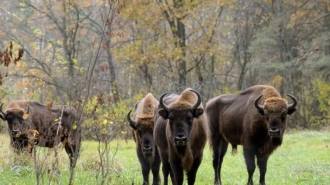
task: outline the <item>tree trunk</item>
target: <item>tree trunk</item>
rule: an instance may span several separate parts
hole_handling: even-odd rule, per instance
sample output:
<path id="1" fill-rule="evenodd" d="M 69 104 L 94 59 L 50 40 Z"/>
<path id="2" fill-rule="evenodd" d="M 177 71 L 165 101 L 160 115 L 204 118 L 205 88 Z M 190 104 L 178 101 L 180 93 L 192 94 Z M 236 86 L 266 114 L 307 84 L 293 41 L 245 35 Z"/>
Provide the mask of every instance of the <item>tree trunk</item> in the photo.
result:
<path id="1" fill-rule="evenodd" d="M 113 101 L 116 102 L 119 100 L 119 97 L 117 83 L 115 67 L 111 52 L 110 53 L 111 43 L 111 39 L 110 37 L 106 37 L 106 52 L 107 62 L 109 67 L 110 83 L 110 90 L 112 94 L 113 98 Z"/>
<path id="2" fill-rule="evenodd" d="M 176 17 L 177 29 L 174 36 L 176 39 L 176 48 L 180 47 L 179 48 L 181 52 L 181 56 L 179 60 L 177 61 L 179 65 L 178 71 L 179 77 L 179 85 L 178 90 L 179 92 L 183 90 L 186 86 L 186 74 L 187 76 L 186 62 L 182 59 L 186 57 L 186 45 L 185 30 L 185 26 L 182 21 L 185 18 L 180 16 L 181 17 Z M 174 1 L 174 7 L 178 9 L 181 9 L 183 6 L 183 0 Z"/>

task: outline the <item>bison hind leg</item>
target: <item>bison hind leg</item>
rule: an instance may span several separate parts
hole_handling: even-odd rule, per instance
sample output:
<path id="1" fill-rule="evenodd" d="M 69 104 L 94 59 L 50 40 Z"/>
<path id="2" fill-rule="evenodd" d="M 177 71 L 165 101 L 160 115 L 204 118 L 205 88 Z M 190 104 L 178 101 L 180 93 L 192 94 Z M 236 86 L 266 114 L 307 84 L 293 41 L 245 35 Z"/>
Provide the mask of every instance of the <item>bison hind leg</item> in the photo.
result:
<path id="1" fill-rule="evenodd" d="M 159 173 L 161 161 L 159 157 L 160 156 L 155 156 L 155 159 L 151 167 L 153 176 L 153 185 L 159 185 L 160 183 L 160 177 Z"/>
<path id="2" fill-rule="evenodd" d="M 215 177 L 214 178 L 214 184 L 219 185 L 221 185 L 221 169 L 224 157 L 227 151 L 228 147 L 228 143 L 222 138 L 222 139 L 215 140 L 213 143 L 213 165 Z"/>

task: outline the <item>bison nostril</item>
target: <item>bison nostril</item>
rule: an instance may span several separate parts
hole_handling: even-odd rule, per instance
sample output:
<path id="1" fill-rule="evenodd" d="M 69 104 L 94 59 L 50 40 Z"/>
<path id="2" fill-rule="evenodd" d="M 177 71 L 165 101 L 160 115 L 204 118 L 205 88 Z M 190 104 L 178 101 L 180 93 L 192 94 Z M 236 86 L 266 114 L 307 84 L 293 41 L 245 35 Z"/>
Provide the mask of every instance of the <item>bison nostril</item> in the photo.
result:
<path id="1" fill-rule="evenodd" d="M 280 136 L 281 132 L 281 130 L 275 127 L 271 127 L 269 130 L 270 137 L 271 136 Z"/>
<path id="2" fill-rule="evenodd" d="M 18 130 L 12 130 L 12 133 L 15 134 L 20 134 L 20 131 Z"/>
<path id="3" fill-rule="evenodd" d="M 271 127 L 269 130 L 272 132 L 276 132 L 280 130 L 279 129 L 275 127 Z"/>
<path id="4" fill-rule="evenodd" d="M 152 153 L 152 147 L 150 146 L 146 146 L 142 147 L 142 149 L 143 153 Z"/>
<path id="5" fill-rule="evenodd" d="M 174 138 L 177 140 L 181 140 L 179 141 L 183 140 L 186 140 L 187 139 L 185 135 L 178 135 Z"/>
<path id="6" fill-rule="evenodd" d="M 178 135 L 175 137 L 175 141 L 176 145 L 181 146 L 185 146 L 187 141 L 187 137 L 184 135 Z"/>

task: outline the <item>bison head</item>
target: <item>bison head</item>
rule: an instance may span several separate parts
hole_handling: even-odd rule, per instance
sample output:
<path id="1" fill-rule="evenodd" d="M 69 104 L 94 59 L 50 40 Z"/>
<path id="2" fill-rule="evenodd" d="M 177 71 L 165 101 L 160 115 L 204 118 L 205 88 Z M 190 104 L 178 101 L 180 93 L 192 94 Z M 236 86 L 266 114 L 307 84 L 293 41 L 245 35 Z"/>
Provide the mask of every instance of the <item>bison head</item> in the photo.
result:
<path id="1" fill-rule="evenodd" d="M 24 125 L 24 121 L 27 117 L 29 113 L 29 105 L 27 110 L 25 113 L 24 109 L 17 108 L 8 110 L 5 112 L 2 111 L 2 108 L 3 104 L 1 104 L 0 109 L 0 118 L 8 122 L 8 128 L 11 135 L 14 136 L 18 134 L 21 134 Z"/>
<path id="2" fill-rule="evenodd" d="M 164 93 L 160 98 L 159 107 L 160 108 L 158 112 L 160 116 L 164 119 L 168 119 L 169 127 L 174 144 L 179 147 L 186 146 L 189 139 L 190 134 L 193 127 L 193 122 L 194 118 L 198 118 L 202 113 L 203 115 L 203 109 L 198 107 L 201 103 L 201 98 L 199 93 L 193 90 L 189 90 L 193 92 L 197 95 L 197 101 L 193 106 L 181 105 L 173 107 L 165 105 L 163 101 L 164 96 L 168 93 Z"/>
<path id="3" fill-rule="evenodd" d="M 153 134 L 154 118 L 152 117 L 140 117 L 136 119 L 138 120 L 132 120 L 130 116 L 131 111 L 130 111 L 127 116 L 127 120 L 129 121 L 129 125 L 133 128 L 136 134 L 136 142 L 139 142 L 141 147 L 141 150 L 144 156 L 146 157 L 154 155 L 155 151 L 155 147 L 153 139 Z"/>
<path id="4" fill-rule="evenodd" d="M 264 117 L 267 123 L 268 130 L 271 137 L 281 137 L 284 132 L 286 125 L 286 119 L 287 115 L 290 115 L 296 111 L 297 99 L 293 96 L 289 94 L 287 95 L 292 99 L 293 103 L 289 104 L 288 105 L 286 100 L 279 97 L 273 97 L 265 99 L 264 104 L 265 105 L 260 105 L 258 102 L 263 95 L 261 95 L 257 98 L 255 100 L 255 106 L 260 114 Z"/>

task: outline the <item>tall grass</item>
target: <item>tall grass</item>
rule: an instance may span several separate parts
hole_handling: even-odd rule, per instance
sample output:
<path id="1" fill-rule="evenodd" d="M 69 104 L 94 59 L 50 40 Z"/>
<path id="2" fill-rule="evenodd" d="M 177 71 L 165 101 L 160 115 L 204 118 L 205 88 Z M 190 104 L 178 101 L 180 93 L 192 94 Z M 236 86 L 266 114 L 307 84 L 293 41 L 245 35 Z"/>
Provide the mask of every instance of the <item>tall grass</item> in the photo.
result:
<path id="1" fill-rule="evenodd" d="M 290 185 L 294 184 L 305 185 L 325 185 L 330 184 L 330 132 L 303 131 L 305 132 L 288 132 L 284 137 L 284 143 L 271 156 L 268 163 L 268 168 L 266 176 L 266 183 L 273 185 Z M 121 185 L 134 184 L 142 184 L 142 176 L 139 163 L 135 153 L 135 144 L 131 139 L 127 143 L 122 140 L 116 141 L 110 143 L 111 151 L 110 169 L 110 174 L 107 178 L 107 184 Z M 9 147 L 9 139 L 7 135 L 0 135 L 0 184 L 36 184 L 35 170 L 33 157 L 26 155 L 16 155 Z M 100 184 L 100 172 L 99 157 L 97 152 L 98 142 L 84 141 L 82 144 L 82 152 L 77 164 L 74 180 L 74 184 L 91 184 L 93 185 Z M 50 172 L 51 166 L 55 162 L 53 150 L 38 148 L 38 160 L 44 161 L 42 168 L 42 184 L 68 184 L 69 178 L 69 160 L 63 148 L 59 150 L 59 163 L 57 172 Z M 239 153 L 234 157 L 229 151 L 224 160 L 222 172 L 222 182 L 226 185 L 237 185 L 246 184 L 247 180 L 247 173 L 241 147 L 238 147 Z M 204 151 L 204 157 L 196 178 L 196 185 L 202 185 L 213 184 L 214 174 L 212 166 L 212 155 L 208 145 Z M 258 168 L 254 175 L 254 183 L 258 184 L 259 175 Z"/>

